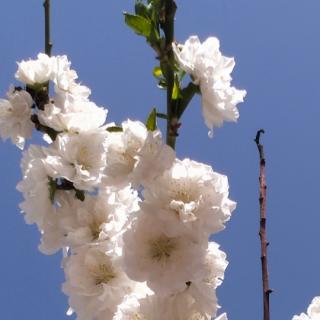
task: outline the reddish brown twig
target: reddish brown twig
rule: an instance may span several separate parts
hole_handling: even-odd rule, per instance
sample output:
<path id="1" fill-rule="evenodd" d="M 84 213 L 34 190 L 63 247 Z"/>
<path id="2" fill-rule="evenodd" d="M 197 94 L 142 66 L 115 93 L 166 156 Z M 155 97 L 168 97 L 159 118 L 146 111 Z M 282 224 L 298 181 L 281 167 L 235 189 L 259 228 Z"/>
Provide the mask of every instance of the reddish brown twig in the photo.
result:
<path id="1" fill-rule="evenodd" d="M 272 291 L 269 287 L 269 280 L 267 260 L 267 247 L 269 243 L 267 242 L 266 227 L 266 189 L 267 191 L 265 172 L 265 164 L 266 164 L 263 145 L 260 142 L 260 137 L 264 130 L 260 128 L 256 135 L 255 142 L 257 146 L 259 152 L 260 164 L 259 187 L 260 218 L 260 228 L 259 233 L 261 245 L 261 259 L 262 273 L 263 295 L 263 320 L 270 320 L 270 312 L 269 297 Z"/>

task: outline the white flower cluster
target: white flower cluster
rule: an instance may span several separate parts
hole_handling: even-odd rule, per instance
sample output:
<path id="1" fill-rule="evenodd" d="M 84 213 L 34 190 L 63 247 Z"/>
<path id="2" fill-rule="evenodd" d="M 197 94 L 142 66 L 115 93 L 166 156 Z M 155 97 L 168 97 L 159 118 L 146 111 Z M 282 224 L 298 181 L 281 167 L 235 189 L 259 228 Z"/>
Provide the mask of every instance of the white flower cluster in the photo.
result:
<path id="1" fill-rule="evenodd" d="M 213 137 L 213 127 L 220 127 L 224 121 L 237 121 L 239 114 L 237 107 L 238 103 L 242 102 L 246 94 L 246 90 L 238 90 L 230 85 L 232 79 L 230 75 L 235 65 L 234 59 L 223 56 L 220 51 L 220 44 L 218 39 L 214 37 L 210 37 L 205 41 L 202 44 L 197 36 L 191 36 L 183 45 L 172 43 L 175 56 L 179 65 L 184 71 L 190 74 L 194 83 L 199 85 L 202 97 L 202 111 L 206 125 L 209 129 L 209 136 Z"/>
<path id="2" fill-rule="evenodd" d="M 320 296 L 318 296 L 313 299 L 307 310 L 307 314 L 303 313 L 302 313 L 298 316 L 299 315 L 295 315 L 292 319 L 293 320 L 320 320 Z"/>
<path id="3" fill-rule="evenodd" d="M 228 196 L 228 178 L 216 172 L 210 166 L 187 159 L 179 160 L 173 150 L 163 142 L 159 130 L 149 131 L 142 122 L 127 120 L 118 127 L 111 123 L 105 124 L 107 111 L 89 100 L 90 89 L 76 82 L 77 73 L 72 69 L 66 56 L 49 57 L 39 53 L 37 60 L 21 61 L 15 78 L 24 84 L 26 89 L 11 88 L 8 94 L 8 100 L 0 100 L 0 134 L 4 139 L 9 138 L 22 149 L 34 126 L 45 134 L 47 146 L 32 145 L 24 152 L 21 164 L 23 178 L 16 188 L 23 193 L 24 200 L 20 205 L 28 224 L 36 224 L 41 234 L 40 250 L 46 254 L 52 254 L 62 249 L 65 253 L 63 264 L 66 279 L 62 290 L 69 296 L 70 314 L 76 312 L 78 320 L 164 320 L 205 320 L 216 316 L 218 308 L 216 289 L 222 282 L 227 265 L 226 256 L 217 243 L 208 241 L 209 236 L 223 229 L 236 205 Z M 196 38 L 191 38 L 182 50 L 175 48 L 177 56 L 203 90 L 218 89 L 212 93 L 214 107 L 204 103 L 204 111 L 208 126 L 219 124 L 226 119 L 235 120 L 237 116 L 235 104 L 242 99 L 245 93 L 232 88 L 228 88 L 233 61 L 223 57 L 218 50 L 218 43 L 214 40 L 209 40 L 203 49 L 192 49 Z M 38 103 L 39 95 L 51 80 L 54 85 L 54 96 L 43 100 L 43 105 Z M 208 51 L 214 45 L 216 58 L 211 65 L 206 57 Z M 227 320 L 226 314 L 222 314 L 216 320 Z"/>

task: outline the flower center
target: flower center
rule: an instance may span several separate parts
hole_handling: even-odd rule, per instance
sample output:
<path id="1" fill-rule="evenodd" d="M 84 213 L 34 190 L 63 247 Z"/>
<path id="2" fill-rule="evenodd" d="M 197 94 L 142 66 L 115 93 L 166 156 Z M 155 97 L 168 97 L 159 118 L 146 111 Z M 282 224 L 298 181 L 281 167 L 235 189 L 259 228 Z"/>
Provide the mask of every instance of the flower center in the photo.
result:
<path id="1" fill-rule="evenodd" d="M 91 164 L 89 151 L 87 147 L 85 146 L 81 146 L 78 151 L 77 158 L 78 163 L 82 166 L 84 170 L 88 170 L 91 168 Z"/>
<path id="2" fill-rule="evenodd" d="M 188 203 L 194 200 L 194 198 L 191 193 L 185 190 L 176 190 L 174 196 L 174 200 L 179 201 L 186 203 Z"/>
<path id="3" fill-rule="evenodd" d="M 103 264 L 99 264 L 97 267 L 91 270 L 91 273 L 95 280 L 95 284 L 97 285 L 104 284 L 102 283 L 107 284 L 108 282 L 116 277 L 116 274 L 114 270 L 111 265 Z"/>
<path id="4" fill-rule="evenodd" d="M 172 181 L 169 193 L 172 200 L 184 202 L 182 203 L 189 203 L 193 201 L 196 201 L 197 197 L 197 193 L 192 185 L 189 181 L 179 181 L 176 180 Z"/>
<path id="5" fill-rule="evenodd" d="M 146 319 L 137 313 L 136 313 L 131 316 L 133 317 L 129 319 L 131 320 L 142 320 Z"/>
<path id="6" fill-rule="evenodd" d="M 130 171 L 132 171 L 135 165 L 136 159 L 134 159 L 132 155 L 131 155 L 127 152 L 123 152 L 122 155 L 123 162 L 126 163 L 126 164 Z"/>
<path id="7" fill-rule="evenodd" d="M 174 250 L 176 249 L 177 245 L 177 241 L 173 238 L 169 238 L 165 236 L 162 236 L 154 240 L 150 241 L 149 248 L 149 253 L 152 258 L 158 261 L 163 260 L 168 260 L 171 256 Z"/>
<path id="8" fill-rule="evenodd" d="M 96 220 L 94 220 L 89 226 L 93 239 L 93 240 L 97 240 L 99 237 L 101 230 L 101 226 L 100 222 L 99 222 Z"/>

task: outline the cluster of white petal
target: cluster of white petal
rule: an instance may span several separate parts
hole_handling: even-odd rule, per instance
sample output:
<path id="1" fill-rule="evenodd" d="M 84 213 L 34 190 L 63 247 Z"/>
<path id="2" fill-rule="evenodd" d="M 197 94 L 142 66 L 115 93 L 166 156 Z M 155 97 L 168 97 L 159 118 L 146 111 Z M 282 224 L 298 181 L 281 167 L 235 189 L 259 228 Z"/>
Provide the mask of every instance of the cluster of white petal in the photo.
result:
<path id="1" fill-rule="evenodd" d="M 132 293 L 136 284 L 128 278 L 122 267 L 122 259 L 113 254 L 108 254 L 108 247 L 101 246 L 88 248 L 77 251 L 77 253 L 65 258 L 64 264 L 66 280 L 63 286 L 63 290 L 69 297 L 70 307 L 77 312 L 78 319 L 97 319 L 99 314 L 103 315 L 104 319 L 111 319 L 111 315 L 115 313 L 117 305 L 121 303 L 125 295 Z"/>
<path id="2" fill-rule="evenodd" d="M 85 190 L 92 191 L 94 187 L 97 187 L 101 181 L 106 163 L 106 151 L 105 142 L 106 144 L 107 131 L 103 129 L 98 129 L 79 133 L 63 133 L 58 136 L 52 147 L 56 149 L 61 158 L 61 176 L 67 179 L 73 183 L 75 187 L 81 190 Z"/>
<path id="3" fill-rule="evenodd" d="M 45 105 L 44 110 L 39 110 L 38 115 L 41 123 L 59 132 L 66 131 L 85 131 L 98 128 L 102 126 L 106 120 L 107 110 L 99 107 L 94 103 L 89 100 L 90 89 L 76 82 L 78 77 L 76 71 L 70 68 L 71 64 L 66 55 L 50 57 L 44 54 L 39 54 L 36 60 L 23 61 L 18 64 L 18 70 L 16 73 L 16 79 L 31 87 L 42 85 L 50 81 L 54 82 L 55 95 L 52 101 Z"/>
<path id="4" fill-rule="evenodd" d="M 68 93 L 55 97 L 54 103 L 50 103 L 45 106 L 44 110 L 39 112 L 39 118 L 42 123 L 49 127 L 50 127 L 59 132 L 65 131 L 76 132 L 86 131 L 98 128 L 102 126 L 106 120 L 107 110 L 98 107 L 92 102 L 86 99 L 79 98 L 79 96 L 74 97 L 72 94 Z"/>
<path id="5" fill-rule="evenodd" d="M 0 99 L 0 135 L 3 140 L 10 138 L 12 142 L 16 145 L 23 150 L 26 138 L 30 138 L 32 134 L 33 124 L 31 121 L 31 108 L 33 104 L 33 100 L 29 93 L 24 90 L 15 90 L 12 86 L 7 93 L 8 100 L 4 99 Z"/>
<path id="6" fill-rule="evenodd" d="M 170 168 L 175 158 L 175 153 L 170 147 L 163 143 L 160 131 L 148 131 L 144 124 L 138 121 L 128 120 L 122 123 L 123 132 L 116 132 L 109 136 L 107 144 L 108 153 L 107 160 L 107 164 L 105 172 L 106 176 L 105 183 L 118 186 L 130 183 L 135 186 L 145 186 L 152 181 L 166 169 Z"/>
<path id="7" fill-rule="evenodd" d="M 150 131 L 139 121 L 126 120 L 118 128 L 112 123 L 106 124 L 107 110 L 99 107 L 89 99 L 90 89 L 76 82 L 78 77 L 66 56 L 49 57 L 40 53 L 36 60 L 21 61 L 15 77 L 26 85 L 26 91 L 18 89 L 9 91 L 8 100 L 0 100 L 0 135 L 5 139 L 10 137 L 15 144 L 22 148 L 26 138 L 30 138 L 33 122 L 44 129 L 48 146 L 30 145 L 23 155 L 21 166 L 23 178 L 16 188 L 23 193 L 24 200 L 20 206 L 28 224 L 36 224 L 41 234 L 40 251 L 46 254 L 53 254 L 60 250 L 64 252 L 63 266 L 66 280 L 63 286 L 64 293 L 68 295 L 70 307 L 68 314 L 76 313 L 79 320 L 163 320 L 207 320 L 216 316 L 219 308 L 215 291 L 222 282 L 227 264 L 226 255 L 215 242 L 208 242 L 209 235 L 221 231 L 224 227 L 236 205 L 229 197 L 227 177 L 216 172 L 210 166 L 187 159 L 178 160 L 173 149 L 164 143 L 159 130 Z M 201 74 L 198 58 L 199 54 L 194 48 L 190 70 L 195 82 L 205 87 L 205 76 Z M 44 89 L 51 80 L 54 86 L 54 96 L 41 105 L 34 96 L 34 92 Z M 184 49 L 175 48 L 181 61 L 187 60 L 190 48 L 188 43 Z M 209 72 L 209 62 L 204 62 L 203 70 Z M 222 314 L 216 320 L 227 320 L 226 315 Z M 216 86 L 217 82 L 215 71 L 213 76 Z"/>
<path id="8" fill-rule="evenodd" d="M 21 163 L 21 167 L 23 179 L 17 186 L 17 189 L 22 192 L 25 200 L 19 205 L 25 215 L 26 224 L 36 224 L 41 229 L 47 216 L 53 214 L 54 208 L 50 199 L 50 181 L 58 176 L 58 173 L 52 168 L 52 164 L 59 162 L 59 158 L 52 155 L 47 155 L 47 149 L 36 145 L 31 145 L 28 150 L 23 153 L 23 157 Z"/>
<path id="9" fill-rule="evenodd" d="M 51 254 L 65 247 L 71 248 L 74 252 L 90 243 L 91 246 L 108 242 L 109 247 L 113 249 L 117 254 L 121 254 L 122 242 L 122 234 L 129 215 L 138 210 L 138 200 L 137 193 L 133 191 L 129 186 L 123 189 L 114 192 L 109 189 L 104 190 L 96 196 L 87 195 L 83 202 L 74 198 L 74 194 L 66 193 L 57 197 L 56 201 L 59 205 L 55 210 L 55 214 L 47 217 L 42 229 L 42 236 L 40 250 L 44 253 Z"/>
<path id="10" fill-rule="evenodd" d="M 155 183 L 146 188 L 144 194 L 145 200 L 143 204 L 145 209 L 151 211 L 167 224 L 171 229 L 178 229 L 180 233 L 182 228 L 187 232 L 194 234 L 201 233 L 206 237 L 210 234 L 218 232 L 224 228 L 224 223 L 230 219 L 231 213 L 235 208 L 236 204 L 228 198 L 228 181 L 227 177 L 218 173 L 214 172 L 210 166 L 187 159 L 181 160 L 176 159 L 171 168 L 155 179 Z M 173 233 L 178 231 L 172 230 Z"/>
<path id="11" fill-rule="evenodd" d="M 209 319 L 216 314 L 219 307 L 217 301 L 215 291 L 222 282 L 227 265 L 226 256 L 215 242 L 208 243 L 208 235 L 224 229 L 224 224 L 230 217 L 235 207 L 235 203 L 228 198 L 228 181 L 226 177 L 217 173 L 209 166 L 186 159 L 182 160 L 176 159 L 172 163 L 171 167 L 154 177 L 152 181 L 144 185 L 143 194 L 143 200 L 140 204 L 140 210 L 131 216 L 131 221 L 130 225 L 123 235 L 123 247 L 124 269 L 130 278 L 137 281 L 145 281 L 154 294 L 146 298 L 138 304 L 129 299 L 130 308 L 125 306 L 117 312 L 119 319 L 128 319 L 123 314 L 132 312 L 131 318 L 135 313 L 142 319 Z"/>
<path id="12" fill-rule="evenodd" d="M 112 320 L 161 320 L 165 319 L 172 320 L 208 320 L 213 318 L 209 315 L 206 315 L 198 311 L 193 299 L 186 290 L 185 292 L 179 294 L 163 297 L 154 294 L 138 300 L 135 296 L 130 295 L 126 297 L 122 304 L 119 305 L 114 317 Z M 214 319 L 216 320 L 228 320 L 225 313 Z"/>
<path id="13" fill-rule="evenodd" d="M 53 59 L 47 55 L 42 53 L 39 53 L 36 60 L 31 59 L 27 61 L 21 61 L 18 65 L 18 69 L 15 75 L 16 79 L 27 85 L 35 85 L 45 83 L 52 79 L 54 74 L 54 66 Z"/>
<path id="14" fill-rule="evenodd" d="M 301 313 L 300 315 L 296 315 L 291 319 L 294 320 L 320 320 L 320 296 L 318 296 L 313 299 L 307 310 L 307 314 L 303 313 Z"/>
<path id="15" fill-rule="evenodd" d="M 208 135 L 212 136 L 213 127 L 220 127 L 224 121 L 237 121 L 239 114 L 237 107 L 238 103 L 242 102 L 246 94 L 246 90 L 239 90 L 231 86 L 231 73 L 235 65 L 234 59 L 223 56 L 220 51 L 220 44 L 218 39 L 214 37 L 210 37 L 202 43 L 197 36 L 191 36 L 186 41 L 184 45 L 178 45 L 173 42 L 173 48 L 177 62 L 182 69 L 191 75 L 194 83 L 199 85 L 202 97 L 202 112 L 204 117 L 205 123 L 210 130 Z"/>

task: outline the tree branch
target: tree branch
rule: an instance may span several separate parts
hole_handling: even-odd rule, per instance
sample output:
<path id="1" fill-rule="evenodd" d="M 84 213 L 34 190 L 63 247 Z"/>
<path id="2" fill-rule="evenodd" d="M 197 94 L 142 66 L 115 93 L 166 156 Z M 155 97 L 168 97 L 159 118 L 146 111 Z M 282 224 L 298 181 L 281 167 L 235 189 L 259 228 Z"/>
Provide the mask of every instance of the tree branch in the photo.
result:
<path id="1" fill-rule="evenodd" d="M 264 148 L 260 141 L 260 137 L 264 130 L 260 128 L 256 135 L 255 142 L 257 146 L 259 154 L 260 164 L 259 187 L 260 218 L 260 228 L 259 233 L 261 245 L 261 259 L 262 273 L 263 295 L 263 320 L 270 320 L 270 312 L 269 297 L 272 291 L 269 287 L 269 280 L 267 260 L 267 246 L 270 244 L 267 242 L 266 225 L 266 192 L 267 188 L 266 183 L 265 168 L 266 160 L 265 162 Z"/>

